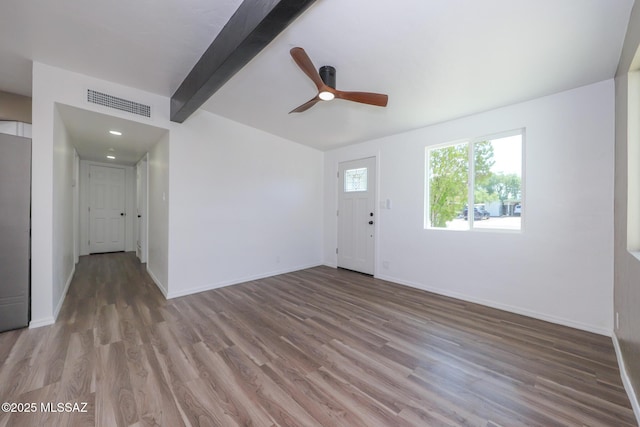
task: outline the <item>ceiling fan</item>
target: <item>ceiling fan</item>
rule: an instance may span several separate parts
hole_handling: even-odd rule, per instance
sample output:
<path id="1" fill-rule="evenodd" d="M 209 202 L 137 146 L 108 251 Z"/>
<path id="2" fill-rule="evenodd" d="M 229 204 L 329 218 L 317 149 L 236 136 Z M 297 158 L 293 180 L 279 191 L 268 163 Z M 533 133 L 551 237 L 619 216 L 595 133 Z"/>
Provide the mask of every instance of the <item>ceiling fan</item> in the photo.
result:
<path id="1" fill-rule="evenodd" d="M 329 101 L 335 98 L 367 104 L 376 106 L 385 107 L 388 101 L 388 96 L 384 94 L 365 92 L 357 92 L 343 91 L 335 89 L 335 68 L 330 66 L 323 66 L 317 72 L 315 67 L 303 48 L 299 47 L 295 47 L 290 50 L 291 56 L 304 73 L 314 82 L 318 89 L 318 93 L 315 97 L 291 111 L 289 113 L 297 113 L 306 111 L 320 101 Z"/>

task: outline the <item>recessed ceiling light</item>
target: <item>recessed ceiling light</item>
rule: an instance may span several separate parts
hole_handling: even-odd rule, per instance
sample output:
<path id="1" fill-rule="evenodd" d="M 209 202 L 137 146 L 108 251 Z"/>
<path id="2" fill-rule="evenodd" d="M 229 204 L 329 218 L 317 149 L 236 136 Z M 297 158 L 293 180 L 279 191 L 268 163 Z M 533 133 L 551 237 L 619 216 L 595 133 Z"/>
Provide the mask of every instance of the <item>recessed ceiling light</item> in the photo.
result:
<path id="1" fill-rule="evenodd" d="M 110 130 L 109 133 L 113 135 L 120 136 L 122 135 L 122 132 L 114 130 Z"/>
<path id="2" fill-rule="evenodd" d="M 109 160 L 110 159 L 114 160 L 115 158 L 116 157 L 112 155 L 108 155 L 106 156 Z"/>

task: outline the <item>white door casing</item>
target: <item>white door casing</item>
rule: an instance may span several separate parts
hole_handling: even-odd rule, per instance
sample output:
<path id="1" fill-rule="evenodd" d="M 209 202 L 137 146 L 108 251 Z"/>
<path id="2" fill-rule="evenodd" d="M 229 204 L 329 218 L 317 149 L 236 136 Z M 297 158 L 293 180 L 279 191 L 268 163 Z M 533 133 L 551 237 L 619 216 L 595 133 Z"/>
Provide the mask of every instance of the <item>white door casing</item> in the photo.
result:
<path id="1" fill-rule="evenodd" d="M 147 160 L 146 156 L 136 165 L 136 211 L 137 215 L 136 219 L 136 253 L 141 263 L 145 263 L 147 261 L 146 240 L 147 230 L 146 226 L 147 222 L 146 212 L 147 204 Z"/>
<path id="2" fill-rule="evenodd" d="M 339 185 L 338 192 L 339 196 L 338 205 L 338 267 L 373 275 L 374 271 L 375 226 L 376 216 L 375 205 L 376 159 L 375 157 L 339 163 L 338 181 Z"/>
<path id="3" fill-rule="evenodd" d="M 90 194 L 89 217 L 90 236 L 89 249 L 90 253 L 125 251 L 125 168 L 91 165 L 89 178 L 90 182 Z"/>

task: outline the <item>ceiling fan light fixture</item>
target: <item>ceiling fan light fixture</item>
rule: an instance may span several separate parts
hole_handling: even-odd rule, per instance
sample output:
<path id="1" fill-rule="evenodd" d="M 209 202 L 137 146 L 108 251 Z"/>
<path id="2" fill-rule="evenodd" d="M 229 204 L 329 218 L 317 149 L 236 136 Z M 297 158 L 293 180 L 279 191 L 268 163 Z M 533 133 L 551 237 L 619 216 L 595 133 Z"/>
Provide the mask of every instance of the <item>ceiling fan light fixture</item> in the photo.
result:
<path id="1" fill-rule="evenodd" d="M 302 47 L 293 47 L 290 51 L 291 56 L 303 73 L 309 77 L 318 89 L 318 94 L 312 99 L 292 110 L 290 113 L 298 113 L 306 111 L 321 101 L 330 101 L 337 97 L 339 99 L 376 106 L 385 107 L 388 101 L 388 95 L 368 92 L 354 92 L 337 90 L 335 84 L 336 77 L 335 68 L 331 66 L 323 66 L 317 71 L 311 60 Z"/>
<path id="2" fill-rule="evenodd" d="M 319 93 L 318 96 L 321 100 L 328 101 L 332 100 L 336 97 L 335 96 L 332 92 L 327 91 L 323 91 Z"/>

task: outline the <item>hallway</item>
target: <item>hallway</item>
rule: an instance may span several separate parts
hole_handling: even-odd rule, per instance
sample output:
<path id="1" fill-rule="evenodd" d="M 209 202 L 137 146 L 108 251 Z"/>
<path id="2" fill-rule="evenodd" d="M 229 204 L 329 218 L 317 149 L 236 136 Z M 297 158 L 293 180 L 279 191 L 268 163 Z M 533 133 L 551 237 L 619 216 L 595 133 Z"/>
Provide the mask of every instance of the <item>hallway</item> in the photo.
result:
<path id="1" fill-rule="evenodd" d="M 81 426 L 96 425 L 129 425 L 132 418 L 137 417 L 135 400 L 128 375 L 125 352 L 150 341 L 150 326 L 163 320 L 159 310 L 167 303 L 133 253 L 115 253 L 80 257 L 76 272 L 57 322 L 49 327 L 11 331 L 0 335 L 0 360 L 4 361 L 0 367 L 0 401 L 5 402 L 37 403 L 37 414 L 11 414 L 10 420 L 6 413 L 0 414 L 0 426 L 65 425 Z M 40 409 L 41 402 L 86 403 L 86 412 L 45 414 Z M 101 423 L 94 421 L 96 408 L 103 417 Z M 106 421 L 114 416 L 115 422 Z"/>

